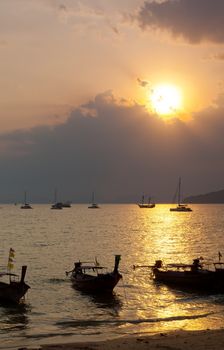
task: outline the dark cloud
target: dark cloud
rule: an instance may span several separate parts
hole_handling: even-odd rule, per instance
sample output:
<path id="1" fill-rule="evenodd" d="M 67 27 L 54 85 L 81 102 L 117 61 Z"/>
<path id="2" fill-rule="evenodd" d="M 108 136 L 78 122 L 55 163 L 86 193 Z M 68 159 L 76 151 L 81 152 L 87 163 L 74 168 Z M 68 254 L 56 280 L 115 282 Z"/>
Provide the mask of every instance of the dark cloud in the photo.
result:
<path id="1" fill-rule="evenodd" d="M 219 189 L 224 187 L 224 165 L 223 161 L 224 143 L 224 102 L 224 96 L 220 97 L 212 107 L 195 115 L 191 122 L 186 124 L 178 119 L 168 124 L 156 116 L 148 113 L 144 107 L 137 104 L 129 106 L 125 100 L 116 100 L 111 91 L 95 96 L 95 99 L 78 108 L 74 109 L 66 122 L 54 127 L 40 127 L 0 136 L 1 164 L 0 180 L 2 201 L 13 201 L 23 200 L 23 190 L 27 190 L 30 201 L 52 201 L 55 186 L 61 199 L 69 199 L 79 202 L 89 200 L 94 189 L 97 201 L 137 201 L 143 193 L 153 195 L 157 201 L 170 201 L 173 196 L 178 178 L 181 174 L 183 181 L 183 188 L 185 196 Z"/>
<path id="2" fill-rule="evenodd" d="M 118 28 L 115 26 L 111 26 L 112 31 L 116 34 L 119 35 L 120 34 Z"/>
<path id="3" fill-rule="evenodd" d="M 216 43 L 224 43 L 224 0 L 166 0 L 161 2 L 151 1 L 145 1 L 138 14 L 138 19 L 141 27 L 145 29 L 148 28 L 166 30 L 173 34 L 176 37 L 182 37 L 189 42 L 194 43 L 199 43 L 203 41 L 208 41 Z"/>
<path id="4" fill-rule="evenodd" d="M 59 6 L 59 10 L 65 12 L 67 11 L 67 7 L 63 4 L 60 4 Z"/>
<path id="5" fill-rule="evenodd" d="M 141 80 L 140 78 L 137 78 L 138 84 L 142 87 L 147 87 L 150 83 L 149 82 L 145 80 Z"/>

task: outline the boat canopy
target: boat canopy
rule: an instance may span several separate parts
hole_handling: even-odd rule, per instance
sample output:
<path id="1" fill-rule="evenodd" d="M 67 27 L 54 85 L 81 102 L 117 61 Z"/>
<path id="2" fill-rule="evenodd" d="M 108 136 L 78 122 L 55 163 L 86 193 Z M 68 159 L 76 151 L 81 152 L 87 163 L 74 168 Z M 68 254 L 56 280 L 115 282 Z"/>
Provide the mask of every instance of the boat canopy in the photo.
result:
<path id="1" fill-rule="evenodd" d="M 4 272 L 0 272 L 0 277 L 7 276 L 13 276 L 18 277 L 18 275 L 13 273 Z"/>
<path id="2" fill-rule="evenodd" d="M 81 265 L 80 268 L 84 270 L 89 269 L 95 270 L 100 269 L 105 269 L 108 267 L 98 266 L 85 265 Z"/>
<path id="3" fill-rule="evenodd" d="M 176 263 L 171 263 L 173 264 L 168 264 L 164 265 L 167 267 L 174 268 L 188 268 L 192 267 L 192 264 L 182 264 L 178 263 L 180 264 Z"/>
<path id="4" fill-rule="evenodd" d="M 224 262 L 216 262 L 215 261 L 214 266 L 219 266 L 224 268 Z"/>

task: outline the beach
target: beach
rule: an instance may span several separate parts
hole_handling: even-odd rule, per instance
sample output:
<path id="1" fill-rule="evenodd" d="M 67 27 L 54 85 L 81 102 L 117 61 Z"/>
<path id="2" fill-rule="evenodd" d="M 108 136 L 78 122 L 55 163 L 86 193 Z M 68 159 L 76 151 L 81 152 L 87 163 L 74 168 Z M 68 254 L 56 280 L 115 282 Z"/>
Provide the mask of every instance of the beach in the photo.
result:
<path id="1" fill-rule="evenodd" d="M 122 337 L 117 339 L 94 342 L 71 343 L 63 344 L 57 344 L 43 345 L 39 347 L 19 348 L 17 350 L 29 350 L 33 349 L 37 350 L 113 350 L 117 349 L 122 350 L 144 350 L 148 349 L 153 350 L 157 350 L 161 349 L 166 350 L 188 350 L 197 349 L 220 350 L 224 348 L 224 328 L 219 330 L 188 331 L 176 331 L 168 333 L 160 333 L 155 335 L 135 336 Z"/>

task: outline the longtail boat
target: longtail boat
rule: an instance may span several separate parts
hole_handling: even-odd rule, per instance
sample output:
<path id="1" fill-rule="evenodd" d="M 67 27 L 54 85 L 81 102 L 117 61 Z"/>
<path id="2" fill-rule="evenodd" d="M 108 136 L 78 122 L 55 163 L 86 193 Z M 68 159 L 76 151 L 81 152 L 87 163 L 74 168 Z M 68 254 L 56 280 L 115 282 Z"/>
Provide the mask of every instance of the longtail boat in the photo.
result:
<path id="1" fill-rule="evenodd" d="M 115 255 L 115 261 L 114 268 L 112 272 L 102 272 L 106 268 L 102 266 L 95 262 L 90 263 L 87 266 L 86 263 L 79 261 L 74 263 L 74 269 L 66 273 L 66 275 L 70 275 L 70 277 L 73 287 L 77 289 L 85 292 L 102 293 L 111 293 L 119 281 L 122 277 L 118 270 L 120 259 L 120 255 Z"/>
<path id="2" fill-rule="evenodd" d="M 168 285 L 187 288 L 190 289 L 224 293 L 224 263 L 220 261 L 212 263 L 213 267 L 211 268 L 205 268 L 206 264 L 201 262 L 200 258 L 196 258 L 198 259 L 194 259 L 192 264 L 172 263 L 174 264 L 163 264 L 162 260 L 157 260 L 154 265 L 133 266 L 134 268 L 141 267 L 147 267 L 151 269 L 153 279 L 158 282 L 161 282 Z"/>
<path id="3" fill-rule="evenodd" d="M 215 279 L 215 272 L 204 268 L 201 266 L 199 259 L 194 259 L 192 264 L 175 264 L 177 263 L 164 265 L 161 260 L 157 260 L 154 265 L 152 269 L 153 275 L 156 281 L 162 282 L 166 284 L 182 286 L 189 288 L 198 289 L 207 289 L 213 286 Z"/>
<path id="4" fill-rule="evenodd" d="M 29 285 L 24 282 L 27 268 L 27 266 L 22 266 L 20 281 L 16 280 L 19 277 L 16 274 L 7 272 L 0 273 L 0 278 L 9 277 L 9 282 L 6 282 L 0 281 L 0 302 L 15 303 L 19 303 L 22 298 L 23 298 L 30 287 Z"/>

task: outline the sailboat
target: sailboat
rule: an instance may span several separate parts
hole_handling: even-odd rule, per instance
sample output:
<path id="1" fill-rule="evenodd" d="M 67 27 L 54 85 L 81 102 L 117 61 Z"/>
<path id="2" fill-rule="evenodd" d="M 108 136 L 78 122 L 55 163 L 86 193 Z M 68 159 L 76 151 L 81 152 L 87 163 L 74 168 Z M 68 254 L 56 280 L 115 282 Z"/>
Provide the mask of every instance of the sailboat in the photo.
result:
<path id="1" fill-rule="evenodd" d="M 155 203 L 151 203 L 151 197 L 148 198 L 148 203 L 145 203 L 144 200 L 144 196 L 143 194 L 141 203 L 138 203 L 138 206 L 141 208 L 153 208 L 155 207 Z"/>
<path id="2" fill-rule="evenodd" d="M 24 193 L 24 204 L 20 206 L 22 207 L 19 208 L 24 209 L 33 209 L 31 205 L 27 203 L 26 196 L 26 190 Z"/>
<path id="3" fill-rule="evenodd" d="M 178 202 L 176 207 L 174 208 L 170 208 L 170 211 L 185 212 L 191 212 L 192 210 L 191 208 L 186 205 L 188 204 L 182 204 L 181 201 L 181 177 L 179 177 L 178 188 Z"/>
<path id="4" fill-rule="evenodd" d="M 57 209 L 61 210 L 63 207 L 63 206 L 62 202 L 57 202 L 57 189 L 55 189 L 54 198 L 54 204 L 52 204 L 51 209 Z"/>
<path id="5" fill-rule="evenodd" d="M 99 205 L 95 203 L 94 196 L 94 191 L 92 194 L 92 204 L 89 206 L 87 207 L 90 209 L 97 209 L 101 207 L 97 206 Z"/>

